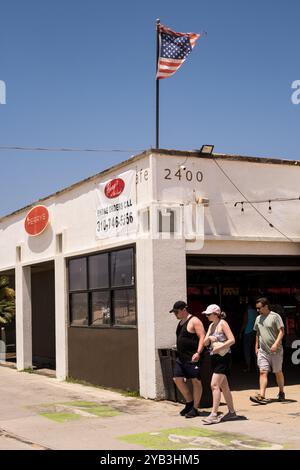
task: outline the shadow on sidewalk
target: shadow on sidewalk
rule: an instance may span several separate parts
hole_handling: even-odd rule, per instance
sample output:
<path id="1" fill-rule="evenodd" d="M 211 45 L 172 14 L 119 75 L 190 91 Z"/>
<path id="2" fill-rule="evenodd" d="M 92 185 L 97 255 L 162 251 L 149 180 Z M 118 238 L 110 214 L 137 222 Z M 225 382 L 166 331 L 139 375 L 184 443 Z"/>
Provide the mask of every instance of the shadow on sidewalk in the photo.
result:
<path id="1" fill-rule="evenodd" d="M 232 391 L 247 390 L 247 389 L 252 390 L 258 388 L 259 378 L 259 373 L 258 369 L 250 372 L 243 372 L 243 368 L 242 364 L 233 364 L 230 379 L 230 386 Z M 283 367 L 283 371 L 285 378 L 285 386 L 294 385 L 300 385 L 300 367 L 289 363 L 290 362 L 286 361 Z M 275 376 L 273 373 L 269 373 L 268 380 L 268 387 L 277 386 Z"/>

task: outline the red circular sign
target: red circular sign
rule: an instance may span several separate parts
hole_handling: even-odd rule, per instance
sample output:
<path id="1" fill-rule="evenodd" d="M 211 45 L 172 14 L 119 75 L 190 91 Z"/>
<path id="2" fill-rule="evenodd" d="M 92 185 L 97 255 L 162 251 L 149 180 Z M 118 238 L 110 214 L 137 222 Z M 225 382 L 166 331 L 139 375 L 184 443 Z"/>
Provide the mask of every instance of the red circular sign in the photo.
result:
<path id="1" fill-rule="evenodd" d="M 40 234 L 44 231 L 48 224 L 49 220 L 49 214 L 48 210 L 45 206 L 39 205 L 32 208 L 27 215 L 24 224 L 26 232 L 31 236 L 35 236 Z"/>
<path id="2" fill-rule="evenodd" d="M 119 196 L 123 191 L 125 187 L 125 183 L 123 179 L 119 178 L 117 178 L 108 182 L 105 187 L 104 191 L 107 198 L 111 199 Z"/>

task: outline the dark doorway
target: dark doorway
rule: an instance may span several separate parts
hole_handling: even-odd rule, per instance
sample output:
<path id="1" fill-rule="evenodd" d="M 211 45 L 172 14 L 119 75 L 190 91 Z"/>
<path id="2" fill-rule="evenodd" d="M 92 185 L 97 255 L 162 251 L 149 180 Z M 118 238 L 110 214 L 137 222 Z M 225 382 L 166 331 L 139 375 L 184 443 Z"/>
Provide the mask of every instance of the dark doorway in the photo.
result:
<path id="1" fill-rule="evenodd" d="M 1 361 L 8 363 L 16 363 L 16 330 L 15 315 L 12 320 L 5 323 L 1 323 L 0 336 L 0 349 Z M 15 299 L 13 300 L 14 293 L 15 289 L 15 273 L 13 269 L 8 271 L 0 272 L 0 277 L 3 281 L 1 287 L 8 286 L 3 288 L 2 289 L 0 295 L 1 307 L 3 307 L 6 303 L 11 305 L 13 301 L 15 306 Z"/>
<path id="2" fill-rule="evenodd" d="M 37 368 L 44 368 L 55 369 L 55 296 L 54 273 L 54 261 L 31 266 L 31 283 L 32 305 L 32 364 Z"/>
<path id="3" fill-rule="evenodd" d="M 292 346 L 295 339 L 300 339 L 300 257 L 275 256 L 271 257 L 267 256 L 258 257 L 250 256 L 224 256 L 220 257 L 204 256 L 187 256 L 187 283 L 188 303 L 191 313 L 199 317 L 207 330 L 208 324 L 205 316 L 200 313 L 211 303 L 219 304 L 226 313 L 228 322 L 235 336 L 236 342 L 232 349 L 232 355 L 234 370 L 242 372 L 245 366 L 243 352 L 243 345 L 241 331 L 244 313 L 250 300 L 254 300 L 260 297 L 267 297 L 272 304 L 272 309 L 281 315 L 285 328 L 285 336 L 283 342 L 285 353 L 285 368 L 288 373 L 287 379 L 294 381 L 294 377 L 299 374 L 299 366 L 292 363 L 291 356 L 293 352 Z M 253 371 L 256 380 L 255 358 L 253 358 Z"/>

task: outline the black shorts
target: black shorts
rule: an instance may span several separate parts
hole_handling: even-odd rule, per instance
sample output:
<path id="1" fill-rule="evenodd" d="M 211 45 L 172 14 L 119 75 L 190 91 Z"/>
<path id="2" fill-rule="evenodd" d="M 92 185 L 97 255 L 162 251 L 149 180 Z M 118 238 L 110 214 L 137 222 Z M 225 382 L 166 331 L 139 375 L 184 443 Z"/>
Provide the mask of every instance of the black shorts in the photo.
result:
<path id="1" fill-rule="evenodd" d="M 221 374 L 223 374 L 229 377 L 231 368 L 231 353 L 228 353 L 223 356 L 216 354 L 211 355 L 211 369 L 212 373 Z"/>
<path id="2" fill-rule="evenodd" d="M 196 378 L 201 381 L 200 372 L 200 362 L 182 362 L 178 357 L 175 362 L 175 364 L 173 372 L 173 377 L 183 377 L 187 379 L 191 379 Z"/>

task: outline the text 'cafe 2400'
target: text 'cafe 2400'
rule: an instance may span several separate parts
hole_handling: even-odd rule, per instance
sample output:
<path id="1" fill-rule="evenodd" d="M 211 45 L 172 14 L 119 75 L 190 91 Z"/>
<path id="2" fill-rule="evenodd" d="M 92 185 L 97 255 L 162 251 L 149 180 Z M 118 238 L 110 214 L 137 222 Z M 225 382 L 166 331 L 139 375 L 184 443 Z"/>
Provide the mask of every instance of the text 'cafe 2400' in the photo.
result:
<path id="1" fill-rule="evenodd" d="M 299 165 L 296 161 L 170 150 L 148 150 L 98 174 L 42 199 L 33 206 L 23 208 L 0 218 L 0 275 L 6 275 L 16 292 L 16 321 L 6 326 L 6 362 L 14 362 L 19 370 L 31 367 L 52 368 L 60 380 L 70 377 L 99 385 L 137 391 L 144 397 L 161 398 L 166 397 L 159 351 L 171 348 L 175 343 L 176 319 L 167 312 L 177 299 L 187 300 L 191 312 L 203 320 L 201 313 L 209 303 L 222 304 L 237 340 L 236 348 L 240 347 L 238 338 L 246 305 L 250 298 L 264 294 L 275 304 L 281 306 L 287 324 L 286 348 L 300 335 L 299 315 L 300 291 Z M 233 351 L 233 360 L 241 356 Z"/>

